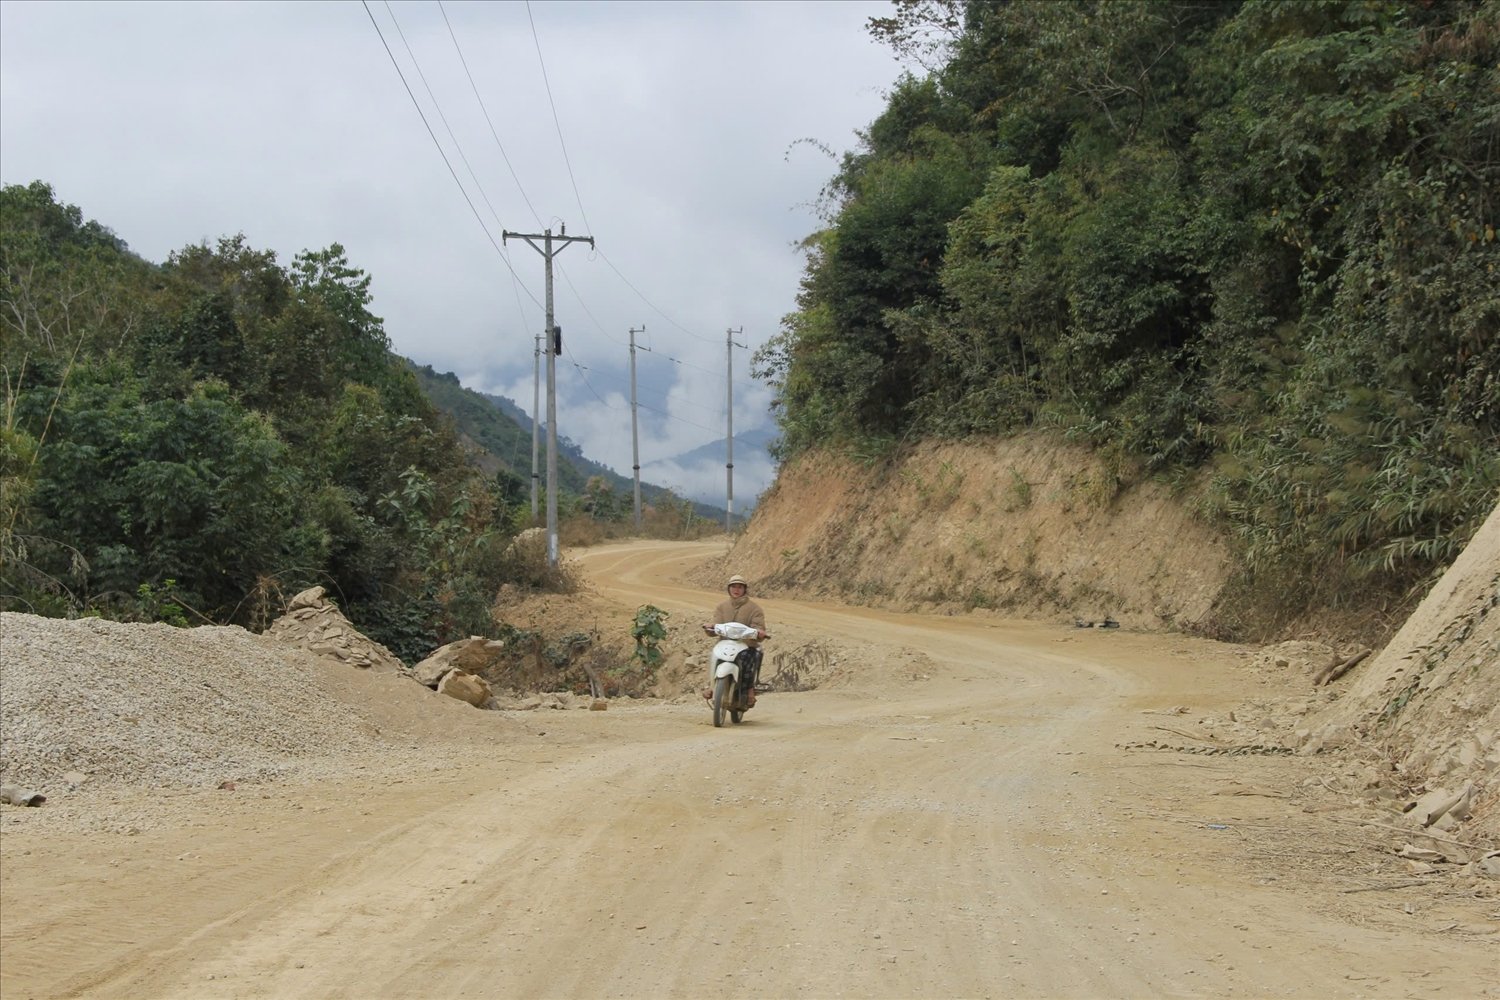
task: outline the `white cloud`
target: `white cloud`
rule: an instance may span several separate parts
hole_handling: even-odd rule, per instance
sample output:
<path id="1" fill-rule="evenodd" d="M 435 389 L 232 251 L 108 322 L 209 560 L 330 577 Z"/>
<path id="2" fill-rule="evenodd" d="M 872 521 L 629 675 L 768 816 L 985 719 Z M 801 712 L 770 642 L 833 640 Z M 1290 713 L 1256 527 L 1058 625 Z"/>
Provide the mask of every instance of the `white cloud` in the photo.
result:
<path id="1" fill-rule="evenodd" d="M 769 426 L 769 392 L 749 379 L 749 357 L 793 307 L 802 262 L 791 245 L 818 225 L 808 208 L 836 165 L 794 141 L 808 136 L 844 150 L 880 110 L 900 67 L 864 33 L 864 20 L 889 6 L 877 2 L 545 3 L 489 4 L 392 3 L 391 8 L 418 62 L 414 64 L 383 3 L 369 5 L 475 208 L 471 209 L 432 142 L 362 4 L 6 3 L 0 5 L 0 182 L 25 184 L 38 178 L 155 261 L 186 245 L 239 232 L 286 263 L 300 250 L 342 243 L 354 265 L 371 273 L 374 304 L 398 352 L 531 408 L 532 336 L 542 326 L 543 259 L 514 238 L 496 253 L 502 229 L 534 233 L 548 226 L 597 239 L 598 253 L 576 244 L 557 255 L 556 315 L 569 347 L 559 369 L 559 430 L 593 457 L 629 474 L 628 328 L 646 326 L 638 361 L 642 460 L 657 461 L 723 436 L 725 329 L 741 328 L 749 350 L 736 350 L 735 429 Z M 765 488 L 769 469 L 744 469 L 746 496 Z M 473 85 L 455 51 L 453 35 L 462 47 Z M 550 98 L 537 61 L 540 41 Z M 469 166 L 446 132 L 451 125 Z"/>

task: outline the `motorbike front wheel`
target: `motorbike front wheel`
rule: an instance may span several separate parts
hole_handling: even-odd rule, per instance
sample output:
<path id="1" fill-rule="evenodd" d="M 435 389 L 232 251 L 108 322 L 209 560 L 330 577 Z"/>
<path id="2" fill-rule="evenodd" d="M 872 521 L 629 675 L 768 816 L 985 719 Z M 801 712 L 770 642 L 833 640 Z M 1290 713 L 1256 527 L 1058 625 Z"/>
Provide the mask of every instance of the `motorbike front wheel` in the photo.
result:
<path id="1" fill-rule="evenodd" d="M 724 703 L 728 695 L 734 679 L 728 676 L 715 678 L 712 700 L 713 725 L 721 728 L 723 721 Z"/>

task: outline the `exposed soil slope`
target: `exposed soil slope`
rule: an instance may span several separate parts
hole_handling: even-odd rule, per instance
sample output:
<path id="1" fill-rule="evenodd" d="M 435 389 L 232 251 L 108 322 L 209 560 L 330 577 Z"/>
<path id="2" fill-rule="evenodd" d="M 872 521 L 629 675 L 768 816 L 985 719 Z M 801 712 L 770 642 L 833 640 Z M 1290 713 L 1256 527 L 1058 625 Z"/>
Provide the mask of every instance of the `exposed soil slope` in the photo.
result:
<path id="1" fill-rule="evenodd" d="M 1498 505 L 1467 547 L 1392 640 L 1376 656 L 1350 674 L 1345 695 L 1319 716 L 1319 728 L 1311 737 L 1315 745 L 1356 747 L 1401 775 L 1414 790 L 1425 792 L 1446 788 L 1456 795 L 1471 789 L 1462 827 L 1465 837 L 1500 841 L 1500 509 Z"/>
<path id="2" fill-rule="evenodd" d="M 736 570 L 756 579 L 763 593 L 835 598 L 894 607 L 963 610 L 977 608 L 1098 621 L 1110 615 L 1127 627 L 1205 625 L 1231 571 L 1224 542 L 1164 485 L 1150 481 L 1122 489 L 1114 472 L 1092 452 L 1048 434 L 1031 434 L 980 444 L 928 443 L 918 446 L 894 468 L 868 468 L 826 453 L 805 457 L 783 471 L 735 546 L 731 560 Z"/>

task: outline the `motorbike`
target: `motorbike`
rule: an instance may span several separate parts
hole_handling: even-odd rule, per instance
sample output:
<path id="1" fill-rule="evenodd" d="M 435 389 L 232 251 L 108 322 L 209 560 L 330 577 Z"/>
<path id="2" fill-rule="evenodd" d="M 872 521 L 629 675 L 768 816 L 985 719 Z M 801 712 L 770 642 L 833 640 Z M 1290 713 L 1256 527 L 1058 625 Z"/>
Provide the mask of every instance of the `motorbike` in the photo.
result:
<path id="1" fill-rule="evenodd" d="M 761 659 L 761 651 L 742 640 L 755 637 L 757 630 L 737 623 L 725 623 L 713 627 L 714 633 L 720 636 L 711 653 L 713 685 L 709 698 L 715 727 L 723 726 L 723 716 L 727 712 L 732 723 L 740 724 L 745 712 L 753 707 Z"/>

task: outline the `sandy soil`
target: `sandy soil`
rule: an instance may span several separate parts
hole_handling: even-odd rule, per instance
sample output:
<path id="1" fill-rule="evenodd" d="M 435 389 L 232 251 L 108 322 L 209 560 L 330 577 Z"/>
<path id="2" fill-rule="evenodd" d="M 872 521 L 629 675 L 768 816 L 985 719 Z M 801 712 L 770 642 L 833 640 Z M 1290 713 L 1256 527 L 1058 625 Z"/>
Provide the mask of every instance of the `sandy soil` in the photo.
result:
<path id="1" fill-rule="evenodd" d="M 820 640 L 858 655 L 839 664 L 839 681 L 811 692 L 767 694 L 742 725 L 714 729 L 701 702 L 614 702 L 607 712 L 457 712 L 353 670 L 329 691 L 381 726 L 419 766 L 398 776 L 370 764 L 312 786 L 283 783 L 173 794 L 163 822 L 135 833 L 83 833 L 48 824 L 42 808 L 6 824 L 0 844 L 0 992 L 8 998 L 427 997 L 1317 997 L 1500 996 L 1497 900 L 1440 879 L 1403 877 L 1384 837 L 1327 813 L 1303 790 L 1324 780 L 1328 761 L 1279 755 L 1199 756 L 1124 746 L 1183 741 L 1195 718 L 1276 693 L 1244 649 L 1185 638 L 1021 623 L 976 616 L 923 616 L 765 599 L 775 643 L 786 649 Z M 682 581 L 723 543 L 631 543 L 591 549 L 581 561 L 600 601 L 664 607 L 684 629 L 718 598 Z"/>

